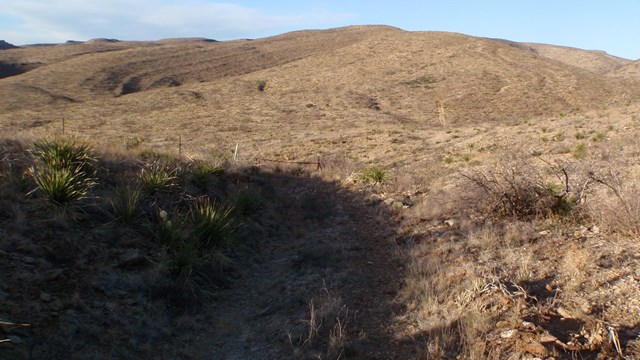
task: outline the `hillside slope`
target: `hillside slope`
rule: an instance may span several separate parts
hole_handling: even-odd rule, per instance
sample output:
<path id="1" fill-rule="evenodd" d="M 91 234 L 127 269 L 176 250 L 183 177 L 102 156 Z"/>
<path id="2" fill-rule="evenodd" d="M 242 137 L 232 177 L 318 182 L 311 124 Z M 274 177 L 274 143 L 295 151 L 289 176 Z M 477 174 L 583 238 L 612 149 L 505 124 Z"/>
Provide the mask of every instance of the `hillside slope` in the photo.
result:
<path id="1" fill-rule="evenodd" d="M 636 86 L 557 62 L 503 42 L 457 34 L 433 32 L 406 32 L 396 28 L 359 26 L 319 31 L 300 31 L 264 39 L 221 42 L 193 39 L 152 42 L 93 42 L 9 50 L 0 53 L 0 63 L 34 67 L 30 71 L 0 80 L 0 121 L 4 127 L 31 128 L 34 121 L 38 124 L 47 123 L 64 116 L 77 119 L 91 117 L 98 122 L 90 127 L 121 122 L 125 118 L 153 134 L 173 128 L 176 118 L 182 119 L 179 129 L 195 131 L 199 129 L 188 124 L 207 124 L 223 116 L 229 122 L 238 124 L 278 118 L 295 126 L 300 120 L 341 122 L 345 119 L 374 119 L 390 122 L 413 122 L 429 126 L 460 123 L 525 119 L 613 106 L 638 98 L 640 93 Z M 110 126 L 108 131 L 118 138 L 126 134 Z"/>
<path id="2" fill-rule="evenodd" d="M 616 70 L 632 62 L 629 60 L 610 55 L 605 52 L 601 51 L 585 50 L 569 47 L 535 43 L 523 43 L 523 45 L 528 47 L 541 56 L 561 62 L 600 74 L 604 74 Z"/>
<path id="3" fill-rule="evenodd" d="M 640 60 L 629 63 L 629 64 L 614 71 L 610 74 L 611 76 L 632 81 L 640 81 Z"/>

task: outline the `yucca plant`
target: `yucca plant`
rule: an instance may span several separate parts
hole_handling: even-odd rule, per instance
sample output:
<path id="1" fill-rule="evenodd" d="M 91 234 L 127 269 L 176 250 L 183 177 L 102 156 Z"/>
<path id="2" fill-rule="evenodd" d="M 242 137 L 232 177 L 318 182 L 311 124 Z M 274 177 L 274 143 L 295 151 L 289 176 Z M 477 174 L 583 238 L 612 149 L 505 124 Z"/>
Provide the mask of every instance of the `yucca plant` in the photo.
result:
<path id="1" fill-rule="evenodd" d="M 207 198 L 198 201 L 191 207 L 191 216 L 193 224 L 192 237 L 198 243 L 198 247 L 201 252 L 206 252 L 216 247 L 230 243 L 236 232 L 237 226 L 233 217 L 233 209 L 229 207 L 216 204 Z"/>
<path id="2" fill-rule="evenodd" d="M 41 193 L 53 203 L 61 205 L 85 197 L 89 189 L 94 183 L 95 165 L 96 159 L 90 146 L 73 138 L 56 138 L 52 140 L 43 140 L 35 143 L 31 152 L 36 164 L 31 167 L 30 171 Z"/>
<path id="3" fill-rule="evenodd" d="M 125 225 L 131 225 L 139 218 L 138 207 L 140 200 L 140 190 L 137 188 L 132 188 L 129 186 L 122 188 L 115 189 L 115 196 L 111 203 L 114 215 L 119 222 Z"/>
<path id="4" fill-rule="evenodd" d="M 262 210 L 265 206 L 265 200 L 260 193 L 252 190 L 247 189 L 243 189 L 238 191 L 233 198 L 235 213 L 242 216 L 250 216 L 256 214 Z"/>
<path id="5" fill-rule="evenodd" d="M 59 205 L 63 205 L 69 202 L 83 198 L 94 183 L 93 179 L 84 172 L 80 166 L 68 168 L 49 167 L 41 165 L 32 167 L 30 171 L 38 187 L 37 189 L 48 199 L 54 203 Z"/>
<path id="6" fill-rule="evenodd" d="M 142 188 L 145 192 L 152 195 L 164 188 L 171 186 L 173 180 L 176 178 L 175 171 L 166 165 L 164 165 L 156 162 L 142 169 L 140 177 Z"/>
<path id="7" fill-rule="evenodd" d="M 196 161 L 191 168 L 191 177 L 193 184 L 200 188 L 204 189 L 216 180 L 217 176 L 221 175 L 225 171 L 222 167 L 209 164 L 205 162 L 200 161 Z"/>
<path id="8" fill-rule="evenodd" d="M 361 173 L 361 179 L 366 182 L 370 182 L 376 184 L 380 184 L 388 179 L 388 175 L 387 171 L 380 167 L 376 166 L 372 166 L 363 170 Z"/>
<path id="9" fill-rule="evenodd" d="M 55 138 L 52 140 L 44 140 L 36 142 L 32 150 L 32 155 L 43 164 L 50 168 L 61 169 L 59 168 L 77 169 L 88 175 L 92 175 L 94 171 L 94 167 L 96 159 L 93 154 L 93 150 L 88 144 L 73 138 Z"/>

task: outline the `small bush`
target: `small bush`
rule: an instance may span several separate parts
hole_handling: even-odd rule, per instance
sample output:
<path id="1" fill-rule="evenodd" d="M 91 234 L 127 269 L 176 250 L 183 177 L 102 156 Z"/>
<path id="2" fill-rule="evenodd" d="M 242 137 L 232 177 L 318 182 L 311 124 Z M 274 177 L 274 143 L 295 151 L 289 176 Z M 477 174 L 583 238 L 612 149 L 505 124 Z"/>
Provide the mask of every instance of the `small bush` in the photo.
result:
<path id="1" fill-rule="evenodd" d="M 361 179 L 365 182 L 376 184 L 380 184 L 384 182 L 388 179 L 388 175 L 387 171 L 382 168 L 377 166 L 373 166 L 365 169 L 361 172 Z"/>
<path id="2" fill-rule="evenodd" d="M 573 156 L 577 159 L 581 159 L 587 156 L 587 145 L 584 143 L 580 143 L 576 145 L 573 150 Z"/>
<path id="3" fill-rule="evenodd" d="M 555 176 L 562 181 L 562 185 L 547 181 L 541 170 L 521 159 L 514 159 L 513 161 L 502 163 L 490 170 L 482 172 L 478 171 L 462 174 L 466 187 L 471 190 L 472 199 L 466 199 L 466 204 L 476 204 L 478 210 L 484 214 L 491 214 L 497 217 L 513 217 L 519 219 L 529 219 L 554 215 L 567 216 L 574 210 L 575 204 L 579 202 L 579 196 L 574 193 L 570 187 L 568 172 L 564 168 L 550 169 Z"/>
<path id="4" fill-rule="evenodd" d="M 255 191 L 247 189 L 242 189 L 236 193 L 233 199 L 235 213 L 242 216 L 251 216 L 260 212 L 265 206 L 265 200 L 262 195 Z"/>
<path id="5" fill-rule="evenodd" d="M 234 237 L 236 230 L 236 224 L 233 218 L 233 209 L 213 202 L 207 199 L 197 201 L 191 208 L 191 219 L 193 224 L 193 228 L 191 236 L 194 241 L 197 241 L 197 248 L 203 253 L 216 247 L 222 246 L 230 243 Z"/>
<path id="6" fill-rule="evenodd" d="M 155 162 L 147 167 L 142 169 L 140 176 L 143 191 L 148 194 L 152 195 L 163 189 L 172 185 L 172 181 L 176 178 L 175 173 L 176 173 L 175 169 L 172 169 L 168 166 Z"/>
<path id="7" fill-rule="evenodd" d="M 83 171 L 81 166 L 70 168 L 49 167 L 40 165 L 31 168 L 31 173 L 34 178 L 40 192 L 50 201 L 58 205 L 63 205 L 72 201 L 81 199 L 86 195 L 89 188 L 94 184 L 93 180 Z"/>
<path id="8" fill-rule="evenodd" d="M 140 190 L 136 188 L 132 188 L 128 186 L 121 189 L 116 189 L 116 193 L 115 197 L 111 202 L 114 215 L 119 222 L 125 225 L 132 225 L 138 218 L 138 207 L 140 199 Z"/>
<path id="9" fill-rule="evenodd" d="M 95 164 L 96 159 L 90 146 L 75 139 L 56 138 L 52 140 L 44 140 L 35 143 L 31 152 L 36 164 L 31 167 L 30 171 L 41 193 L 53 203 L 60 205 L 85 197 L 90 187 L 94 184 Z"/>
<path id="10" fill-rule="evenodd" d="M 93 154 L 92 148 L 87 144 L 72 138 L 56 138 L 52 140 L 44 140 L 36 142 L 32 150 L 32 154 L 37 160 L 47 167 L 58 169 L 64 168 L 77 170 L 91 176 L 94 171 L 94 166 L 96 159 Z"/>
<path id="11" fill-rule="evenodd" d="M 201 189 L 205 189 L 216 181 L 220 175 L 224 174 L 224 170 L 221 166 L 216 166 L 200 161 L 196 161 L 190 169 L 191 180 L 195 186 Z"/>

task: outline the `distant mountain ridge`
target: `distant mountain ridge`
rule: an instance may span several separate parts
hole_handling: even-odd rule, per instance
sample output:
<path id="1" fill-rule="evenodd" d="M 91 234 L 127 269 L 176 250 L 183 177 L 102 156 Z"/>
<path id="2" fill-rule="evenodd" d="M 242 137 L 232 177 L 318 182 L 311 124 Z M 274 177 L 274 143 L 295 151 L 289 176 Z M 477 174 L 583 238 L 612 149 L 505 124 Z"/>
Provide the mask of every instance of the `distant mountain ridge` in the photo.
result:
<path id="1" fill-rule="evenodd" d="M 9 49 L 11 49 L 18 48 L 18 47 L 14 45 L 3 40 L 0 40 L 0 50 Z"/>

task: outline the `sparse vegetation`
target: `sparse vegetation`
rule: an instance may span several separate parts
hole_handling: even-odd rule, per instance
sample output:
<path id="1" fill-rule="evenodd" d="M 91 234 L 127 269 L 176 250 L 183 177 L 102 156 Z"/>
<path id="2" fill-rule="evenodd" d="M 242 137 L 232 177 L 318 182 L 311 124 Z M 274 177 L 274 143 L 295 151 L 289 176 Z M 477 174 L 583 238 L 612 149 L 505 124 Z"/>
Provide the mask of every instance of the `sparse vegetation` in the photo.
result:
<path id="1" fill-rule="evenodd" d="M 640 217 L 638 118 L 640 91 L 625 60 L 599 53 L 529 44 L 526 49 L 495 40 L 442 33 L 412 33 L 389 28 L 359 26 L 222 44 L 198 40 L 162 42 L 98 42 L 0 51 L 0 63 L 23 63 L 38 69 L 0 80 L 0 122 L 15 139 L 0 142 L 0 296 L 0 323 L 31 323 L 31 327 L 0 326 L 0 358 L 154 358 L 279 358 L 324 359 L 369 358 L 498 359 L 639 358 L 640 349 L 637 320 Z M 73 136 L 33 141 L 63 129 L 63 133 L 99 139 L 89 144 Z"/>
<path id="2" fill-rule="evenodd" d="M 374 166 L 364 169 L 361 173 L 361 179 L 365 182 L 376 184 L 381 184 L 388 180 L 388 174 L 386 170 L 378 166 Z"/>
<path id="3" fill-rule="evenodd" d="M 59 138 L 35 143 L 32 152 L 35 162 L 30 171 L 38 187 L 37 189 L 42 195 L 55 204 L 64 205 L 72 201 L 83 198 L 94 183 L 93 175 L 95 171 L 94 166 L 95 159 L 89 146 L 74 139 L 66 139 Z"/>

